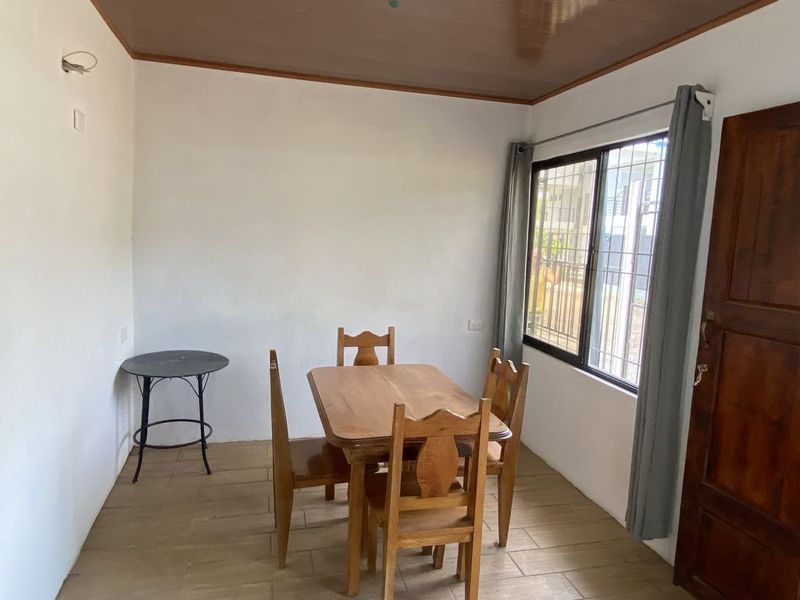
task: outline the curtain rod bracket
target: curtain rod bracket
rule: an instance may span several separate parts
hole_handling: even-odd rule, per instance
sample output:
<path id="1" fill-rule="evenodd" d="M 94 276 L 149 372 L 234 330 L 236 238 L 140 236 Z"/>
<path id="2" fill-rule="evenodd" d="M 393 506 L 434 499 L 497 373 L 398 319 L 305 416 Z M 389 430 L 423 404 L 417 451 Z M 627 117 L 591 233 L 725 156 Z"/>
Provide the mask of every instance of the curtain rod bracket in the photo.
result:
<path id="1" fill-rule="evenodd" d="M 695 91 L 695 99 L 703 106 L 703 121 L 709 121 L 713 118 L 715 103 L 715 95 L 707 92 Z"/>

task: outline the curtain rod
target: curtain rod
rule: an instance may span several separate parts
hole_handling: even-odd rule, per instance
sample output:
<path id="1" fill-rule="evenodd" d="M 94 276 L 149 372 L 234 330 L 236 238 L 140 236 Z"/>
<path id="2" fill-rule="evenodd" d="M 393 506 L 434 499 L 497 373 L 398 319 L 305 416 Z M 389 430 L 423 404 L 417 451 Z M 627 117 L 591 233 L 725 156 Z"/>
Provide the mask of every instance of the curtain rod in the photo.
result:
<path id="1" fill-rule="evenodd" d="M 676 100 L 670 100 L 629 113 L 615 117 L 584 127 L 538 141 L 534 141 L 533 144 L 535 146 L 564 138 L 572 135 L 590 130 L 644 113 L 674 104 Z"/>

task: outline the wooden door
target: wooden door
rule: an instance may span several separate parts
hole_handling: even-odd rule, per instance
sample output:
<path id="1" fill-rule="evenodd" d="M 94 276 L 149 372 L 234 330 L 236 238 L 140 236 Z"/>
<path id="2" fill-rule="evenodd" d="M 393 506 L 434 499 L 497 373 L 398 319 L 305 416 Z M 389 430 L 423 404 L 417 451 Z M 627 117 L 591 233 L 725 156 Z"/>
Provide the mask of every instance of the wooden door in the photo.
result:
<path id="1" fill-rule="evenodd" d="M 694 391 L 676 560 L 676 581 L 700 598 L 778 600 L 800 598 L 798 586 L 800 579 L 800 103 L 728 118 L 724 121 L 704 304 L 704 320 L 697 364 L 709 367 Z"/>

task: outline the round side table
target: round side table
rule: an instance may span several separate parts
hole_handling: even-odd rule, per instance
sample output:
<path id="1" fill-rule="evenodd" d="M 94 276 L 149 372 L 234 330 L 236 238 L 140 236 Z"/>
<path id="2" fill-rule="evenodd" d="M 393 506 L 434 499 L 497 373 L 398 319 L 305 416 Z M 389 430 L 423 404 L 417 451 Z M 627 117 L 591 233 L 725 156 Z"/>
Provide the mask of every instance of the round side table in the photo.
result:
<path id="1" fill-rule="evenodd" d="M 229 364 L 229 359 L 222 355 L 210 352 L 186 350 L 176 350 L 142 354 L 125 360 L 121 366 L 122 370 L 136 377 L 142 398 L 141 426 L 134 434 L 134 441 L 140 446 L 137 466 L 132 483 L 137 483 L 141 467 L 145 448 L 178 448 L 200 443 L 204 463 L 207 473 L 212 474 L 206 455 L 207 439 L 214 430 L 204 419 L 203 395 L 210 373 L 223 369 Z M 175 378 L 182 379 L 189 385 L 199 401 L 199 419 L 167 419 L 149 423 L 150 394 L 155 385 L 164 380 Z M 148 431 L 150 427 L 170 422 L 185 422 L 200 424 L 200 438 L 189 442 L 171 445 L 156 445 L 147 443 Z M 196 388 L 191 379 L 196 379 Z"/>

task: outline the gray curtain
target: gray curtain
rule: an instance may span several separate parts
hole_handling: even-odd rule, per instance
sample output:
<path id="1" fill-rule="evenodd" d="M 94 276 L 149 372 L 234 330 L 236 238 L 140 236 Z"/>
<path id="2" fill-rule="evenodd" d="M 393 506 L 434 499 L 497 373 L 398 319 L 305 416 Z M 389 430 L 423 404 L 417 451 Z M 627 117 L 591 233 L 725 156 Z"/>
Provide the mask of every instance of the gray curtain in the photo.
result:
<path id="1" fill-rule="evenodd" d="M 501 349 L 503 357 L 511 360 L 518 364 L 522 361 L 522 352 L 525 306 L 526 270 L 530 207 L 531 180 L 533 145 L 524 143 L 512 143 L 510 147 L 503 209 L 498 277 L 497 308 L 495 327 L 495 344 Z"/>
<path id="2" fill-rule="evenodd" d="M 690 327 L 690 314 L 702 220 L 704 212 L 710 151 L 711 123 L 702 119 L 703 109 L 694 96 L 695 91 L 705 91 L 699 86 L 679 86 L 669 131 L 663 192 L 652 271 L 639 388 L 626 524 L 628 531 L 637 539 L 653 539 L 667 536 L 671 532 L 679 464 L 681 405 L 691 386 L 686 380 L 687 360 L 696 354 L 687 345 Z"/>

